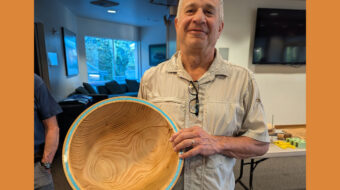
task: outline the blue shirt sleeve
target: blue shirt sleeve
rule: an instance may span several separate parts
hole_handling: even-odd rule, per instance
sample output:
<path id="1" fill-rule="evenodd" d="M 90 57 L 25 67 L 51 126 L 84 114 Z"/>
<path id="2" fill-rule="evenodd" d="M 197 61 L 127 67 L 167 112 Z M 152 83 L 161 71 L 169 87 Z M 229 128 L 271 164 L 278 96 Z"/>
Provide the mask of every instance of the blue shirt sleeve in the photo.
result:
<path id="1" fill-rule="evenodd" d="M 48 90 L 47 86 L 44 83 L 41 78 L 36 75 L 35 76 L 35 92 L 34 96 L 35 100 L 35 106 L 38 112 L 40 119 L 43 120 L 47 119 L 58 114 L 62 112 L 62 110 L 58 103 L 56 102 Z"/>

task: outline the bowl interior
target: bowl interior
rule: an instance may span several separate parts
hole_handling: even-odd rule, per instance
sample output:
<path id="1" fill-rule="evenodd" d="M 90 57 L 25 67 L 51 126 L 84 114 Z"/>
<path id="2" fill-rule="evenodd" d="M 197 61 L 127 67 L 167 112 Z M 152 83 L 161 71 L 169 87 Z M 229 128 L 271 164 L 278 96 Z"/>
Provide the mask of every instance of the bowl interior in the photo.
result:
<path id="1" fill-rule="evenodd" d="M 174 152 L 169 139 L 174 132 L 173 128 L 161 113 L 150 107 L 140 103 L 127 101 L 120 101 L 106 104 L 91 111 L 78 124 L 72 134 L 69 144 L 68 161 L 70 173 L 75 182 L 80 189 L 163 189 L 167 188 L 175 176 L 179 162 L 178 153 Z"/>

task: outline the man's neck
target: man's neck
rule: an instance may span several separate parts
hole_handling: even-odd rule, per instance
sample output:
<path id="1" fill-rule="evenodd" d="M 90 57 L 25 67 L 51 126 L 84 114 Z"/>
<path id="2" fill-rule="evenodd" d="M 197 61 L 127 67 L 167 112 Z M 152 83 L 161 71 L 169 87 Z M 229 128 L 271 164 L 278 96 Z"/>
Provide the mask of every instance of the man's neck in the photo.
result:
<path id="1" fill-rule="evenodd" d="M 208 70 L 214 59 L 215 51 L 215 49 L 208 51 L 187 51 L 183 48 L 181 51 L 181 59 L 184 68 L 192 78 L 194 82 L 195 81 L 199 80 L 201 76 L 203 76 L 206 71 Z"/>

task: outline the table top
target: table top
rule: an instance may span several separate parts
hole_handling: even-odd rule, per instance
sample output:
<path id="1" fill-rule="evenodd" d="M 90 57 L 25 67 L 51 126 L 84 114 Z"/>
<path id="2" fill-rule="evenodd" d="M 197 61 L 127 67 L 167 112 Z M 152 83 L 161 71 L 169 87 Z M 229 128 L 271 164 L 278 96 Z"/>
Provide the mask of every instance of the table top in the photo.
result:
<path id="1" fill-rule="evenodd" d="M 289 148 L 283 149 L 279 147 L 272 143 L 270 143 L 269 149 L 267 153 L 262 156 L 254 157 L 252 158 L 267 158 L 280 157 L 284 157 L 301 156 L 305 156 L 306 154 L 306 149 L 296 148 L 295 149 Z"/>

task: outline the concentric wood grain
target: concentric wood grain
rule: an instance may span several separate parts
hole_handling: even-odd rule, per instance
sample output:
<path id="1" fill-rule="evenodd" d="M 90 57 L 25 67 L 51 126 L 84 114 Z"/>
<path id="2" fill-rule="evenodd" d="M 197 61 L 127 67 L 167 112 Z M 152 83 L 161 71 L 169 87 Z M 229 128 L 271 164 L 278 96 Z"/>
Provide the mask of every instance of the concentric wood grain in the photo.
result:
<path id="1" fill-rule="evenodd" d="M 173 132 L 173 129 L 160 113 L 149 107 L 139 103 L 131 102 L 115 102 L 117 103 L 108 104 L 96 109 L 87 115 L 79 124 L 73 134 L 70 144 L 68 162 L 69 160 L 70 170 L 77 184 L 83 189 L 127 189 L 131 190 L 138 189 L 164 189 L 169 185 L 175 174 L 178 164 L 178 154 L 173 151 L 172 146 L 168 141 Z"/>

